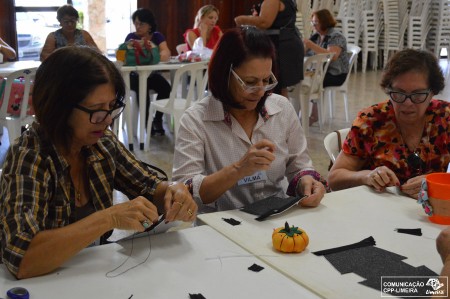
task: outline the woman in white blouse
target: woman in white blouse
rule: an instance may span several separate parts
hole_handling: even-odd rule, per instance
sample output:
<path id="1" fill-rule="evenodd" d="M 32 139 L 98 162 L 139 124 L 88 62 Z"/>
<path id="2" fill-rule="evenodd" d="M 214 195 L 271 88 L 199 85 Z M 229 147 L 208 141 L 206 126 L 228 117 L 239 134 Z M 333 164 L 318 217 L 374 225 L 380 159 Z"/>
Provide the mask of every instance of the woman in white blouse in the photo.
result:
<path id="1" fill-rule="evenodd" d="M 289 182 L 287 194 L 293 196 L 303 194 L 309 196 L 301 204 L 307 206 L 318 206 L 325 192 L 325 187 L 320 176 L 313 168 L 311 160 L 308 154 L 306 140 L 298 118 L 289 101 L 283 97 L 269 92 L 278 84 L 271 70 L 275 55 L 274 49 L 269 37 L 264 32 L 252 27 L 241 27 L 224 33 L 213 53 L 209 66 L 209 85 L 212 95 L 205 98 L 188 109 L 182 117 L 175 148 L 173 172 L 173 179 L 182 180 L 189 186 L 201 212 L 208 212 L 239 208 L 249 203 L 271 196 L 288 197 L 282 186 L 282 182 L 286 176 Z"/>

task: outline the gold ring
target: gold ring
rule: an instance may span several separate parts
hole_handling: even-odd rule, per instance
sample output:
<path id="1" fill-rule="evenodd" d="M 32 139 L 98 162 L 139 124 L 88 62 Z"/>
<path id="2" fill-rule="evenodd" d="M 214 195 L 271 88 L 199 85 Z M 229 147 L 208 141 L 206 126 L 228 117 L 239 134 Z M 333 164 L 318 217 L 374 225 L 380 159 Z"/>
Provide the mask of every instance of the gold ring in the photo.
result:
<path id="1" fill-rule="evenodd" d="M 183 204 L 184 203 L 177 201 L 175 201 L 174 204 L 176 203 L 180 205 L 180 208 Z"/>
<path id="2" fill-rule="evenodd" d="M 188 208 L 187 212 L 191 217 L 193 214 L 193 213 L 190 208 L 189 210 Z"/>

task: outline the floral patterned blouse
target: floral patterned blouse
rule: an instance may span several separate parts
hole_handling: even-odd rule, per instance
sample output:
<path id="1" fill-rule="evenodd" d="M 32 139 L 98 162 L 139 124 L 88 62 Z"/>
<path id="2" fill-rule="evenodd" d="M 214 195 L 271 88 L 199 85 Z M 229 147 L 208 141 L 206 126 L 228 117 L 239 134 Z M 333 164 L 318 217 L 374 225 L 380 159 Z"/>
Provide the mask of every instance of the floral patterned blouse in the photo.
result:
<path id="1" fill-rule="evenodd" d="M 393 170 L 402 184 L 412 177 L 433 172 L 446 172 L 450 159 L 450 102 L 438 100 L 432 100 L 425 113 L 426 122 L 420 143 L 413 152 L 407 147 L 398 129 L 394 109 L 389 100 L 371 106 L 359 112 L 343 145 L 343 152 L 366 161 L 362 169 L 372 170 L 380 166 L 385 166 Z M 411 155 L 419 156 L 421 160 L 418 167 L 411 162 Z"/>

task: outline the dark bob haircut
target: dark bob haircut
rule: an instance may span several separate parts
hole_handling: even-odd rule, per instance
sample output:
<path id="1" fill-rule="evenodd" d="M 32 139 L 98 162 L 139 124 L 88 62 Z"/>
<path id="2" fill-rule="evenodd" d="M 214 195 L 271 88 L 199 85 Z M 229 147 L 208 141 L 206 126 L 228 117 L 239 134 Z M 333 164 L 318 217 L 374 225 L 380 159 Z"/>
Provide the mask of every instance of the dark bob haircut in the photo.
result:
<path id="1" fill-rule="evenodd" d="M 71 46 L 58 49 L 54 52 L 41 64 L 36 73 L 32 97 L 36 118 L 42 131 L 51 142 L 67 149 L 73 136 L 73 131 L 68 124 L 68 120 L 73 110 L 75 105 L 83 101 L 94 89 L 103 84 L 111 83 L 114 87 L 117 101 L 123 102 L 125 94 L 125 85 L 120 72 L 111 61 L 94 49 L 86 46 Z"/>
<path id="2" fill-rule="evenodd" d="M 320 23 L 321 30 L 326 30 L 330 28 L 332 28 L 336 26 L 337 22 L 334 18 L 331 12 L 327 9 L 323 9 L 313 12 L 312 16 L 314 16 L 315 15 L 318 19 Z"/>
<path id="3" fill-rule="evenodd" d="M 389 60 L 384 70 L 381 80 L 380 86 L 386 90 L 392 87 L 392 83 L 395 79 L 397 77 L 408 72 L 416 72 L 421 73 L 427 76 L 428 83 L 428 87 L 432 92 L 435 95 L 442 91 L 445 86 L 445 79 L 437 59 L 434 54 L 428 51 L 424 50 L 404 49 L 394 54 Z"/>
<path id="4" fill-rule="evenodd" d="M 77 19 L 77 20 L 79 19 L 79 15 L 78 12 L 73 6 L 69 5 L 64 5 L 60 7 L 59 7 L 57 11 L 57 19 L 60 23 L 62 19 L 62 18 L 66 16 L 73 17 Z"/>
<path id="5" fill-rule="evenodd" d="M 231 65 L 236 68 L 246 61 L 253 58 L 265 58 L 272 59 L 272 72 L 276 74 L 275 52 L 274 47 L 269 36 L 263 31 L 250 26 L 240 26 L 242 27 L 232 29 L 224 33 L 215 48 L 211 57 L 208 69 L 208 73 L 209 77 L 208 82 L 209 87 L 213 96 L 225 105 L 237 108 L 242 108 L 232 98 L 229 90 L 230 70 Z M 258 111 L 264 104 L 269 92 L 267 92 L 259 102 L 257 107 Z"/>
<path id="6" fill-rule="evenodd" d="M 132 19 L 134 23 L 137 19 L 141 22 L 149 24 L 151 28 L 149 33 L 153 33 L 157 30 L 157 26 L 155 18 L 153 14 L 149 9 L 143 8 L 138 8 L 132 15 Z"/>

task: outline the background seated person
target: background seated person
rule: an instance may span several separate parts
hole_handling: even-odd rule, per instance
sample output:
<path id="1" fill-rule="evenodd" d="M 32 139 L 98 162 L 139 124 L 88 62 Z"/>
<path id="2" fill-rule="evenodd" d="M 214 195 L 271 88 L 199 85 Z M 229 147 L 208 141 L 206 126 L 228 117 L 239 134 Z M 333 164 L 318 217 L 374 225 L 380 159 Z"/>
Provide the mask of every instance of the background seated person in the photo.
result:
<path id="1" fill-rule="evenodd" d="M 124 41 L 135 40 L 149 40 L 155 44 L 158 47 L 160 55 L 160 61 L 169 61 L 171 53 L 163 34 L 157 31 L 157 25 L 153 14 L 149 9 L 140 8 L 132 14 L 132 18 L 136 31 L 127 35 Z M 152 72 L 147 79 L 146 98 L 147 103 L 146 108 L 146 114 L 145 123 L 147 123 L 148 115 L 148 109 L 150 102 L 148 90 L 154 90 L 157 95 L 157 100 L 169 98 L 171 90 L 171 86 L 163 76 L 156 72 Z M 157 111 L 153 120 L 151 132 L 152 135 L 164 135 L 165 133 L 162 122 L 163 113 Z M 136 92 L 138 100 L 139 98 L 139 77 L 137 73 L 133 72 L 130 75 L 130 89 Z"/>
<path id="2" fill-rule="evenodd" d="M 334 86 L 339 86 L 344 83 L 349 71 L 349 59 L 347 51 L 347 42 L 345 37 L 342 33 L 335 29 L 337 23 L 330 11 L 326 9 L 316 11 L 312 15 L 311 24 L 313 25 L 315 32 L 311 35 L 310 39 L 304 39 L 305 51 L 306 56 L 310 56 L 323 53 L 332 53 L 331 61 L 323 80 L 323 87 Z M 310 118 L 310 125 L 318 121 L 318 110 L 317 103 L 313 103 L 312 112 Z"/>
<path id="3" fill-rule="evenodd" d="M 189 185 L 201 212 L 217 211 L 240 208 L 249 203 L 274 195 L 287 198 L 282 186 L 282 182 L 286 176 L 290 184 L 288 190 L 288 195 L 304 194 L 310 196 L 301 203 L 308 206 L 318 206 L 325 193 L 325 186 L 319 181 L 320 176 L 313 168 L 312 163 L 307 151 L 307 143 L 298 118 L 290 102 L 280 95 L 270 93 L 277 83 L 272 71 L 272 64 L 275 58 L 275 51 L 270 38 L 265 32 L 254 27 L 241 27 L 225 32 L 214 50 L 209 66 L 209 85 L 212 95 L 207 97 L 191 106 L 182 116 L 175 146 L 173 172 L 173 179 L 182 180 Z M 259 177 L 253 181 L 252 176 Z"/>
<path id="4" fill-rule="evenodd" d="M 42 275 L 53 271 L 85 247 L 108 236 L 107 232 L 115 228 L 138 231 L 142 231 L 158 218 L 158 214 L 165 214 L 165 220 L 169 222 L 176 220 L 194 221 L 197 207 L 186 187 L 181 183 L 169 184 L 152 171 L 142 162 L 136 159 L 108 128 L 124 109 L 125 84 L 119 71 L 111 61 L 91 48 L 74 46 L 59 49 L 47 58 L 37 70 L 33 91 L 33 100 L 37 120 L 8 150 L 0 181 L 0 250 L 2 261 L 10 272 L 18 278 L 27 278 Z M 113 189 L 119 190 L 131 200 L 113 206 Z"/>
<path id="5" fill-rule="evenodd" d="M 76 45 L 86 45 L 92 47 L 101 52 L 90 34 L 84 30 L 76 28 L 79 18 L 78 12 L 72 5 L 62 5 L 57 11 L 57 20 L 60 22 L 61 28 L 54 32 L 50 33 L 47 37 L 40 56 L 41 61 L 45 60 L 48 56 L 56 50 L 62 47 Z"/>
<path id="6" fill-rule="evenodd" d="M 201 37 L 203 42 L 203 46 L 210 49 L 214 49 L 215 46 L 220 38 L 223 34 L 220 28 L 216 24 L 218 20 L 219 16 L 219 10 L 215 6 L 211 5 L 205 5 L 199 9 L 196 16 L 193 29 L 188 29 L 184 35 L 188 50 L 192 50 L 194 46 L 194 43 L 197 38 Z"/>
<path id="7" fill-rule="evenodd" d="M 9 61 L 10 60 L 14 60 L 16 57 L 16 53 L 14 49 L 10 46 L 2 39 L 0 37 L 0 52 L 3 56 L 3 62 Z"/>
<path id="8" fill-rule="evenodd" d="M 367 108 L 359 112 L 343 145 L 343 149 L 330 171 L 328 178 L 330 186 L 334 191 L 361 185 L 367 185 L 381 191 L 390 186 L 398 186 L 408 196 L 417 199 L 421 186 L 421 182 L 426 174 L 434 172 L 446 172 L 450 159 L 450 102 L 432 99 L 444 88 L 444 76 L 436 58 L 431 52 L 409 49 L 398 52 L 391 57 L 383 73 L 380 86 L 386 91 L 390 99 Z"/>

